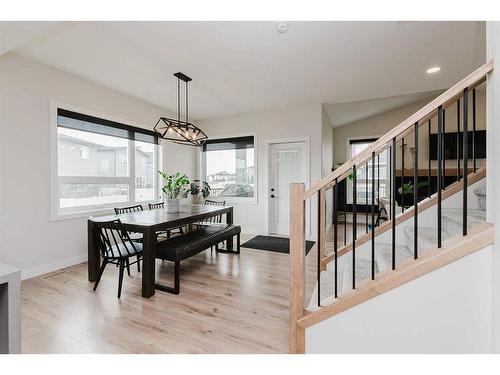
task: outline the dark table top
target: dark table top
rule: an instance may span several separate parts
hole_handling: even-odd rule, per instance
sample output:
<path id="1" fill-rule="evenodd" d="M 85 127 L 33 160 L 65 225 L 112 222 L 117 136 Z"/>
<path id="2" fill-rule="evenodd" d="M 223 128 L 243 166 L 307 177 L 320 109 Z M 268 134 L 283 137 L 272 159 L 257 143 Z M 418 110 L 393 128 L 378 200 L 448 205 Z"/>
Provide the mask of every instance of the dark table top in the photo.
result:
<path id="1" fill-rule="evenodd" d="M 98 217 L 90 217 L 89 220 L 95 222 L 115 220 L 119 218 L 125 226 L 146 227 L 164 226 L 166 224 L 171 224 L 172 226 L 192 223 L 197 221 L 201 221 L 206 218 L 215 216 L 225 214 L 232 210 L 232 206 L 218 206 L 189 204 L 180 206 L 180 211 L 176 213 L 168 213 L 165 208 L 153 209 L 117 215 L 110 215 Z"/>

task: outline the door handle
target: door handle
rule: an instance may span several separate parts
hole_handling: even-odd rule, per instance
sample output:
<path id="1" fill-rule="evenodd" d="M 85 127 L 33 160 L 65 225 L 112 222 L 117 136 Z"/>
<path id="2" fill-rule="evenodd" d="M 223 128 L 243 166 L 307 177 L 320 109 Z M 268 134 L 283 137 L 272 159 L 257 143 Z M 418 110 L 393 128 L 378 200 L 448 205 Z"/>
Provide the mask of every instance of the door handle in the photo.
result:
<path id="1" fill-rule="evenodd" d="M 275 198 L 276 196 L 273 194 L 271 194 L 271 198 Z"/>

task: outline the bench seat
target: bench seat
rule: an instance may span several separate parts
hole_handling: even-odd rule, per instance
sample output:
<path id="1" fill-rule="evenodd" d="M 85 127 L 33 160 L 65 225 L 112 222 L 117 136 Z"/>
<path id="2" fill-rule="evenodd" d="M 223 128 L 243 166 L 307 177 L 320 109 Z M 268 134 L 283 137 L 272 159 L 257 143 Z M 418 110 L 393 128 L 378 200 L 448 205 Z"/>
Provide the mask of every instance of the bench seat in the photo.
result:
<path id="1" fill-rule="evenodd" d="M 237 247 L 236 251 L 223 251 L 216 248 L 218 252 L 227 252 L 236 254 L 240 254 L 240 242 L 241 226 L 226 224 L 211 224 L 200 226 L 195 230 L 180 236 L 173 237 L 157 243 L 155 252 L 156 258 L 174 262 L 175 266 L 174 287 L 172 288 L 159 284 L 155 284 L 155 288 L 164 291 L 176 294 L 180 293 L 180 262 L 224 241 L 231 241 L 236 235 L 237 239 Z"/>

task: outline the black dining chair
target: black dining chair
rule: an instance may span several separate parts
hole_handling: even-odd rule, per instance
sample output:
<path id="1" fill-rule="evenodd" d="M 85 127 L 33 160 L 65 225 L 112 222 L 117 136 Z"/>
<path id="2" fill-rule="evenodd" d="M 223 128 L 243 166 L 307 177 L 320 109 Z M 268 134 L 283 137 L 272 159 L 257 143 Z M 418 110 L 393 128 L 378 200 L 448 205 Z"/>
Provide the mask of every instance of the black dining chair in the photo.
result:
<path id="1" fill-rule="evenodd" d="M 130 206 L 126 207 L 115 207 L 114 210 L 116 215 L 124 214 L 129 213 L 135 212 L 139 212 L 143 211 L 143 206 L 139 204 L 139 205 Z M 142 242 L 142 234 L 140 233 L 128 232 L 128 234 L 131 240 L 137 242 Z M 140 271 L 140 262 L 138 258 L 137 263 L 137 267 L 139 273 Z"/>
<path id="2" fill-rule="evenodd" d="M 161 238 L 165 233 L 167 239 L 171 237 L 171 232 L 177 230 L 179 231 L 179 234 L 184 234 L 184 231 L 182 227 L 178 227 L 170 230 L 165 231 L 157 232 L 157 237 L 158 235 L 160 236 L 160 240 L 163 238 Z M 155 209 L 164 208 L 164 202 L 158 202 L 156 203 L 148 203 L 148 206 L 150 210 Z"/>
<path id="3" fill-rule="evenodd" d="M 195 223 L 195 225 L 201 226 L 204 225 L 209 225 L 215 223 L 221 223 L 222 221 L 222 215 L 217 215 L 219 216 L 216 216 L 204 219 L 204 221 Z M 220 201 L 208 200 L 208 199 L 204 201 L 204 205 L 225 206 L 226 201 Z"/>
<path id="4" fill-rule="evenodd" d="M 130 265 L 139 262 L 142 257 L 143 248 L 141 243 L 132 240 L 119 219 L 115 219 L 109 221 L 95 222 L 97 234 L 97 243 L 103 260 L 100 268 L 97 277 L 93 290 L 96 290 L 107 264 L 116 264 L 119 268 L 118 298 L 120 298 L 122 289 L 124 268 L 127 268 L 127 272 L 130 277 Z M 131 263 L 130 260 L 131 257 L 137 257 L 136 261 Z"/>
<path id="5" fill-rule="evenodd" d="M 148 203 L 149 210 L 154 209 L 164 208 L 164 202 L 159 202 L 155 203 Z"/>
<path id="6" fill-rule="evenodd" d="M 207 218 L 202 224 L 222 223 L 222 215 L 218 215 L 210 218 Z M 218 201 L 210 200 L 206 199 L 204 202 L 204 205 L 223 206 L 225 206 L 226 201 Z"/>
<path id="7" fill-rule="evenodd" d="M 143 206 L 139 204 L 139 205 L 130 206 L 126 207 L 115 207 L 114 210 L 116 215 L 128 213 L 135 212 L 143 211 Z"/>
<path id="8" fill-rule="evenodd" d="M 206 219 L 202 222 L 199 222 L 195 224 L 198 226 L 205 226 L 213 224 L 221 223 L 222 221 L 222 215 L 218 215 L 218 216 L 211 217 Z M 225 206 L 226 201 L 216 201 L 207 199 L 204 201 L 204 205 L 223 206 Z M 215 247 L 217 251 L 218 249 L 218 245 L 216 245 Z M 213 245 L 211 248 L 211 253 L 213 250 Z"/>

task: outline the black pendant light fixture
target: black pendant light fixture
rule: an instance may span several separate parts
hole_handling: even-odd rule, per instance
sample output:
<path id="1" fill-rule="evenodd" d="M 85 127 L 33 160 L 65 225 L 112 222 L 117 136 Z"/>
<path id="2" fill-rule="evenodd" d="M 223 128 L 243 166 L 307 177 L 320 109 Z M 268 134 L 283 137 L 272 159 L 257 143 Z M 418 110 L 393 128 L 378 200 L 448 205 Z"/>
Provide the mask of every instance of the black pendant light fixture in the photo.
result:
<path id="1" fill-rule="evenodd" d="M 159 119 L 154 127 L 154 130 L 160 138 L 180 144 L 201 147 L 208 138 L 204 132 L 196 126 L 189 122 L 188 111 L 188 83 L 193 79 L 180 72 L 178 72 L 173 75 L 177 78 L 177 119 L 162 117 Z M 184 81 L 185 91 L 185 120 L 181 121 L 181 102 L 180 98 L 181 90 L 181 81 Z"/>

